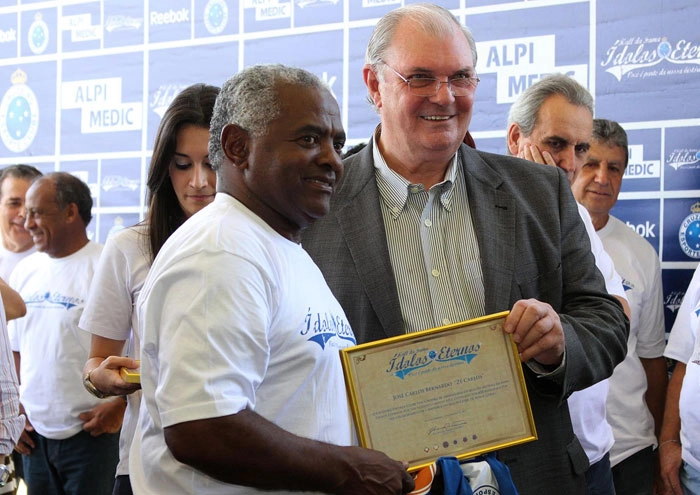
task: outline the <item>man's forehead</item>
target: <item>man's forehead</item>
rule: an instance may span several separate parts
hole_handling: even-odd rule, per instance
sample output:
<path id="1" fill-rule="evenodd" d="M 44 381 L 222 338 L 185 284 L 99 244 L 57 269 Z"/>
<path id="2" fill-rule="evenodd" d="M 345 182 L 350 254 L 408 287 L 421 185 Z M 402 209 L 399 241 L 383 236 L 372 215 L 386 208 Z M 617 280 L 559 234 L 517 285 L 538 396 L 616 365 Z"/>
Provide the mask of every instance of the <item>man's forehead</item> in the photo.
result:
<path id="1" fill-rule="evenodd" d="M 309 106 L 311 101 L 316 102 L 321 106 L 331 108 L 339 112 L 338 105 L 330 90 L 324 86 L 317 86 L 305 85 L 294 83 L 286 83 L 278 87 L 278 96 L 283 110 L 280 116 L 284 116 L 284 109 L 291 108 L 297 108 L 297 112 L 309 113 Z M 302 107 L 300 111 L 297 107 Z"/>
<path id="2" fill-rule="evenodd" d="M 17 189 L 19 188 L 27 190 L 31 184 L 31 181 L 22 178 L 10 176 L 6 176 L 0 183 L 0 190 L 7 191 L 11 189 Z"/>
<path id="3" fill-rule="evenodd" d="M 589 150 L 589 157 L 596 157 L 596 161 L 602 161 L 603 159 L 611 163 L 620 163 L 624 162 L 625 149 L 620 146 L 613 143 L 602 142 L 593 138 L 590 143 L 591 146 Z"/>
<path id="4" fill-rule="evenodd" d="M 55 197 L 55 185 L 52 181 L 45 179 L 39 179 L 32 184 L 28 190 L 26 196 L 27 201 L 34 200 L 39 198 L 44 199 L 52 199 L 52 197 Z"/>
<path id="5" fill-rule="evenodd" d="M 32 180 L 21 177 L 17 177 L 9 175 L 2 180 L 1 185 L 9 184 L 18 185 L 22 185 L 31 186 Z"/>
<path id="6" fill-rule="evenodd" d="M 537 121 L 555 120 L 567 122 L 581 126 L 590 127 L 592 131 L 593 121 L 593 117 L 589 108 L 584 105 L 577 105 L 567 100 L 563 95 L 556 94 L 548 97 L 543 101 L 537 112 Z"/>
<path id="7" fill-rule="evenodd" d="M 459 26 L 454 26 L 439 33 L 430 32 L 416 20 L 406 18 L 400 22 L 384 55 L 389 60 L 400 59 L 403 70 L 414 70 L 419 69 L 432 70 L 437 66 L 441 66 L 447 64 L 460 67 L 456 70 L 473 69 L 474 65 L 473 56 L 469 42 Z M 451 45 L 449 49 L 440 53 L 439 58 L 431 48 L 435 45 Z"/>
<path id="8" fill-rule="evenodd" d="M 275 120 L 282 122 L 289 122 L 291 116 L 292 127 L 301 130 L 311 125 L 326 126 L 332 124 L 342 125 L 341 120 L 341 114 L 338 103 L 328 89 L 324 87 L 316 87 L 299 86 L 289 89 L 288 93 L 284 95 L 280 113 Z"/>

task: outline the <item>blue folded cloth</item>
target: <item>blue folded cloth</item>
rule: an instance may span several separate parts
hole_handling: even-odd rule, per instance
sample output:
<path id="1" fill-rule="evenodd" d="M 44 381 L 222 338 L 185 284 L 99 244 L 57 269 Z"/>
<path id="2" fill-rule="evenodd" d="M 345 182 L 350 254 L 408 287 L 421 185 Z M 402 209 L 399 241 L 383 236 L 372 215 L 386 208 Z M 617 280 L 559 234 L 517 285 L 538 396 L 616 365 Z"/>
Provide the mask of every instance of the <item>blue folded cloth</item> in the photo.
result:
<path id="1" fill-rule="evenodd" d="M 498 484 L 496 495 L 519 495 L 513 483 L 508 467 L 496 458 L 495 453 L 490 453 L 461 463 L 454 457 L 440 457 L 436 462 L 437 468 L 436 478 L 439 478 L 442 482 L 434 482 L 434 486 L 431 486 L 429 495 L 473 495 L 473 490 L 462 468 L 462 464 L 485 461 L 491 469 L 492 473 Z M 437 488 L 442 484 L 442 492 Z"/>

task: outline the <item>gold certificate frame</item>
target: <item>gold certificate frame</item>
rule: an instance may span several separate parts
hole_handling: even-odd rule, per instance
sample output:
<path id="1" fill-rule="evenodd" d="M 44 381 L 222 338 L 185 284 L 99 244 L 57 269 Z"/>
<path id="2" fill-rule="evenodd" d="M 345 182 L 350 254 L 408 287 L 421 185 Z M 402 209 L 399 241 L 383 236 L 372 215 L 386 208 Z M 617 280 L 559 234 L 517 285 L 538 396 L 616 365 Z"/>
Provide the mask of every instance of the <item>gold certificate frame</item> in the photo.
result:
<path id="1" fill-rule="evenodd" d="M 364 447 L 382 451 L 392 458 L 409 462 L 409 471 L 415 471 L 433 462 L 440 456 L 453 456 L 464 459 L 537 439 L 537 435 L 517 349 L 511 335 L 502 330 L 507 311 L 467 321 L 342 349 L 341 356 L 347 389 L 360 444 Z"/>

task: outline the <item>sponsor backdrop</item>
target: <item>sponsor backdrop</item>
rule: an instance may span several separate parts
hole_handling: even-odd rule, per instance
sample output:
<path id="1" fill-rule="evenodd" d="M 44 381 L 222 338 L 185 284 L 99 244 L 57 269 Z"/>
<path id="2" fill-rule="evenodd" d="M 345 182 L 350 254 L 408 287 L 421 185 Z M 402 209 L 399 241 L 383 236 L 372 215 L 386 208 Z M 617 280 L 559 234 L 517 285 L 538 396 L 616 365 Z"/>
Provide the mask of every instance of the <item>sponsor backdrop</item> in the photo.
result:
<path id="1" fill-rule="evenodd" d="M 110 232 L 138 222 L 144 214 L 145 180 L 155 130 L 165 108 L 177 92 L 196 81 L 219 85 L 239 69 L 256 63 L 277 62 L 306 67 L 328 82 L 340 105 L 351 145 L 368 139 L 379 119 L 366 103 L 361 71 L 366 43 L 376 20 L 391 9 L 414 2 L 407 0 L 68 0 L 59 1 L 0 0 L 0 166 L 21 162 L 30 163 L 45 171 L 66 170 L 79 176 L 91 186 L 95 202 L 95 218 L 89 227 L 91 237 L 103 243 Z M 585 0 L 444 0 L 435 2 L 453 11 L 475 34 L 479 57 L 477 69 L 481 78 L 471 129 L 479 148 L 503 154 L 506 118 L 511 103 L 530 85 L 552 71 L 567 73 L 589 88 L 596 98 L 596 116 L 618 120 L 630 134 L 630 158 L 616 214 L 658 250 L 662 266 L 669 329 L 700 253 L 700 36 L 697 29 L 700 5 L 696 0 Z"/>

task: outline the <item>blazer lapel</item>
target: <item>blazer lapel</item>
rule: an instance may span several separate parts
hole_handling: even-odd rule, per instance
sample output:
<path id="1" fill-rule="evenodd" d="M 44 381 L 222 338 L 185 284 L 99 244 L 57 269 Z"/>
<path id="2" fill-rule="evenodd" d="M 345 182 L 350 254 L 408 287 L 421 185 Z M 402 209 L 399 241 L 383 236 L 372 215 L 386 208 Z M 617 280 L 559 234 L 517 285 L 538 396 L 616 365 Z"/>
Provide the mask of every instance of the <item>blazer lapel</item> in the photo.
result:
<path id="1" fill-rule="evenodd" d="M 356 159 L 346 164 L 346 176 L 343 181 L 344 186 L 353 189 L 347 193 L 347 200 L 337 207 L 336 214 L 341 231 L 349 250 L 362 287 L 387 336 L 402 335 L 404 330 L 397 289 L 390 261 L 380 204 L 381 199 L 376 184 L 372 162 L 373 139 L 359 154 Z"/>
<path id="2" fill-rule="evenodd" d="M 515 233 L 515 202 L 510 194 L 499 189 L 502 183 L 502 178 L 477 152 L 463 145 L 460 149 L 465 175 L 469 205 L 473 223 L 479 245 L 485 292 L 485 312 L 489 314 L 511 308 L 511 289 L 515 260 L 518 250 L 514 243 Z"/>

